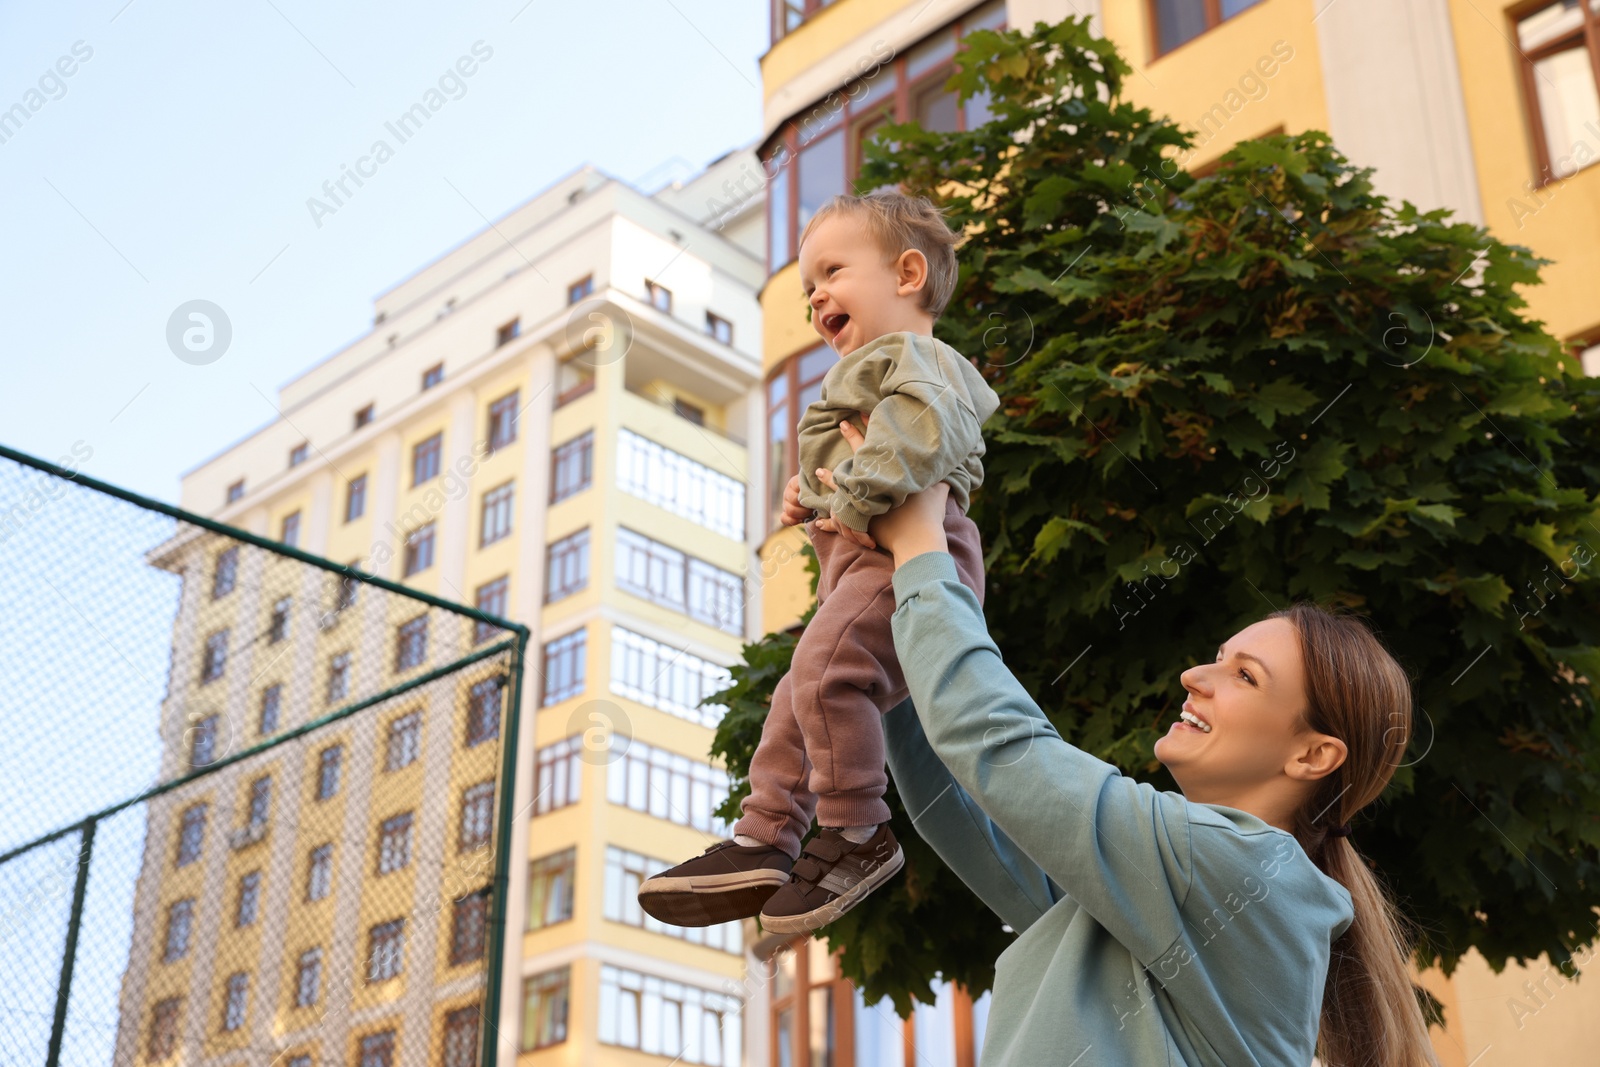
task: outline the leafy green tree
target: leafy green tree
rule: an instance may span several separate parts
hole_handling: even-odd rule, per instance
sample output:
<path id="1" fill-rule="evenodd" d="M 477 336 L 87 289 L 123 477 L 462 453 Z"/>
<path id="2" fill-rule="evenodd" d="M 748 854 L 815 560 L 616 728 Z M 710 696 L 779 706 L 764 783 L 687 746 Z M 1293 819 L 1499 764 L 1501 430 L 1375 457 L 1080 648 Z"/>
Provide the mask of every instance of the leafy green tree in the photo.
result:
<path id="1" fill-rule="evenodd" d="M 932 197 L 966 233 L 957 292 L 935 334 L 977 361 L 1004 404 L 986 426 L 986 478 L 971 507 L 987 548 L 987 623 L 1007 663 L 1067 740 L 1162 789 L 1176 786 L 1150 752 L 1182 705 L 1181 672 L 1263 614 L 1305 597 L 1365 614 L 1415 679 L 1415 740 L 1385 799 L 1357 820 L 1353 840 L 1376 864 L 1421 934 L 1418 960 L 1450 970 L 1474 946 L 1496 967 L 1546 951 L 1558 963 L 1594 938 L 1599 889 L 1600 607 L 1592 578 L 1600 562 L 1600 390 L 1537 322 L 1525 320 L 1516 286 L 1536 285 L 1542 259 L 1475 226 L 1388 200 L 1317 131 L 1246 142 L 1226 153 L 1217 172 L 1195 181 L 1173 161 L 1193 144 L 1187 132 L 1122 97 L 1129 66 L 1080 19 L 968 36 L 951 83 L 964 97 L 987 92 L 994 120 L 968 133 L 890 126 L 870 148 L 856 190 L 891 184 Z M 908 855 L 903 875 L 823 932 L 869 1001 L 888 994 L 903 1017 L 936 971 L 981 993 L 1011 936 L 922 841 L 891 790 L 895 831 Z M 742 776 L 796 638 L 783 633 L 746 647 L 713 748 Z M 738 815 L 739 788 L 723 812 Z"/>

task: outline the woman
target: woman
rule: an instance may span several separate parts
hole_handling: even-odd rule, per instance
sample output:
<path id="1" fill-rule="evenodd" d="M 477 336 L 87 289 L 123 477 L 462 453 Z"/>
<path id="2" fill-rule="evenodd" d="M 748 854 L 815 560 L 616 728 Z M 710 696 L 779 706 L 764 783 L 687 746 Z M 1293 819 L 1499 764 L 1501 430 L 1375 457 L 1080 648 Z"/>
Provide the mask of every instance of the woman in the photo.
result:
<path id="1" fill-rule="evenodd" d="M 982 1067 L 1310 1064 L 1315 1051 L 1326 1065 L 1436 1065 L 1391 904 L 1347 838 L 1351 818 L 1380 795 L 1402 758 L 1410 734 L 1411 696 L 1407 674 L 1363 624 L 1302 602 L 1268 616 L 1223 642 L 1217 661 L 1184 671 L 1185 714 L 1154 747 L 1183 793 L 1142 785 L 1064 741 L 1002 662 L 974 593 L 960 581 L 942 531 L 947 489 L 941 483 L 872 521 L 868 534 L 893 556 L 896 605 L 891 624 L 911 698 L 884 716 L 891 774 L 918 831 L 986 904 L 1020 936 L 998 959 Z M 846 437 L 858 448 L 862 436 L 846 423 Z"/>

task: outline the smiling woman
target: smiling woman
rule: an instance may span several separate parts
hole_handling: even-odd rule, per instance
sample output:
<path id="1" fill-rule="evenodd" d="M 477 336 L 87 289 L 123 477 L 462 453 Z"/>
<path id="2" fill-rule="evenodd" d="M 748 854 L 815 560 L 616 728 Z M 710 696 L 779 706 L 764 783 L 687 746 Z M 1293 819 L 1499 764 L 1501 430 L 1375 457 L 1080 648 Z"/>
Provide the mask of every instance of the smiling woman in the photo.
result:
<path id="1" fill-rule="evenodd" d="M 868 532 L 895 557 L 893 640 L 906 665 L 910 699 L 884 717 L 891 773 L 920 834 L 996 914 L 1023 936 L 997 962 L 985 1067 L 1053 1062 L 1093 1054 L 1092 1062 L 1213 1064 L 1330 1062 L 1409 1067 L 1436 1063 L 1412 988 L 1404 939 L 1390 901 L 1347 837 L 1349 819 L 1381 794 L 1401 761 L 1410 736 L 1412 697 L 1408 674 L 1361 620 L 1303 601 L 1263 618 L 1222 643 L 1216 661 L 1184 671 L 1185 711 L 1155 746 L 1182 792 L 1160 792 L 1066 742 L 1008 669 L 987 631 L 980 601 L 958 578 L 938 524 L 937 494 L 923 493 L 873 520 Z"/>

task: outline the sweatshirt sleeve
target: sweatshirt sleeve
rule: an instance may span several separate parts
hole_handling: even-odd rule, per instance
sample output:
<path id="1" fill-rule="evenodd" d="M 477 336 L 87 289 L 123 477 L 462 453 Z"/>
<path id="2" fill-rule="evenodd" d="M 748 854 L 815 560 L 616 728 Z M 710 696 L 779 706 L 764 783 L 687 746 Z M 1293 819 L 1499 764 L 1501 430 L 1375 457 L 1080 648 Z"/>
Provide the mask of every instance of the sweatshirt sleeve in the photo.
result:
<path id="1" fill-rule="evenodd" d="M 1059 899 L 1043 870 L 1015 845 L 974 802 L 929 745 L 914 707 L 908 698 L 883 716 L 889 768 L 902 802 L 918 833 L 959 877 L 995 914 L 1019 933 L 1028 928 Z"/>
<path id="2" fill-rule="evenodd" d="M 962 464 L 968 454 L 982 445 L 981 427 L 975 416 L 958 397 L 957 390 L 943 383 L 920 380 L 902 381 L 871 409 L 863 446 L 833 470 L 836 486 L 829 509 L 843 524 L 864 532 L 872 518 L 900 505 L 906 497 L 946 478 Z"/>
<path id="3" fill-rule="evenodd" d="M 1126 778 L 1116 768 L 1065 742 L 1007 667 L 989 633 L 977 598 L 959 579 L 949 553 L 928 551 L 899 566 L 892 579 L 897 604 L 890 623 L 912 700 L 930 746 L 983 815 L 1055 883 L 1143 963 L 1152 964 L 1185 932 L 1179 912 L 1193 876 L 1187 800 Z"/>

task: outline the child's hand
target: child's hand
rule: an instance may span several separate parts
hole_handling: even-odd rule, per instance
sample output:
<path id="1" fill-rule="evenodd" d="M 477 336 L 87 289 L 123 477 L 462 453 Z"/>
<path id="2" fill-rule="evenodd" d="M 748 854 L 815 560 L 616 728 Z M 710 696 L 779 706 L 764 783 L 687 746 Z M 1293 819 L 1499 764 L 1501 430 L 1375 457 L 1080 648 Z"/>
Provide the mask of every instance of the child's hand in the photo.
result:
<path id="1" fill-rule="evenodd" d="M 799 501 L 800 476 L 795 474 L 787 484 L 783 497 L 781 520 L 784 526 L 795 526 L 810 520 L 817 513 L 803 507 Z"/>
<path id="2" fill-rule="evenodd" d="M 870 549 L 877 547 L 876 542 L 869 534 L 857 531 L 841 523 L 834 516 L 830 515 L 818 521 L 817 528 L 838 533 L 857 544 Z M 842 421 L 840 425 L 841 433 L 854 452 L 859 451 L 865 442 L 863 434 L 847 421 Z M 816 473 L 818 480 L 831 489 L 837 489 L 832 472 L 824 468 L 819 468 Z M 864 426 L 868 425 L 868 414 L 862 413 L 861 417 Z"/>

